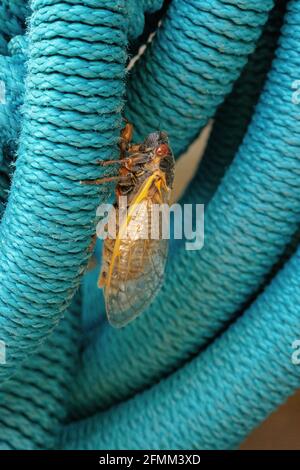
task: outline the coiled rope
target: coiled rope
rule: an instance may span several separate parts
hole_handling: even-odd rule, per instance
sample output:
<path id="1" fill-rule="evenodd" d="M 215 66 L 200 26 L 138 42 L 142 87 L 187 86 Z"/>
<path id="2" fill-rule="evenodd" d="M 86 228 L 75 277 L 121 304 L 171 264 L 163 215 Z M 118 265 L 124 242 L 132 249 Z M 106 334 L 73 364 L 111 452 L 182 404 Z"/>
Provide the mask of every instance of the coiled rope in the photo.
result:
<path id="1" fill-rule="evenodd" d="M 96 189 L 81 186 L 79 181 L 100 175 L 96 160 L 115 157 L 126 93 L 126 116 L 135 123 L 137 139 L 159 126 L 168 131 L 177 155 L 184 151 L 232 89 L 256 45 L 274 2 L 270 1 L 229 0 L 173 0 L 153 42 L 130 75 L 125 89 L 126 45 L 143 31 L 144 11 L 157 11 L 163 1 L 127 1 L 33 0 L 26 42 L 14 47 L 9 38 L 23 32 L 26 2 L 5 2 L 0 17 L 0 26 L 10 16 L 0 40 L 1 51 L 8 55 L 1 57 L 1 77 L 8 91 L 17 86 L 0 109 L 3 128 L 0 142 L 5 169 L 1 189 L 6 183 L 13 149 L 18 145 L 16 167 L 0 230 L 0 322 L 1 340 L 7 344 L 7 364 L 0 366 L 1 388 L 1 448 L 52 448 L 58 445 L 67 448 L 233 448 L 300 384 L 298 368 L 291 361 L 291 343 L 297 338 L 299 321 L 298 251 L 264 291 L 253 301 L 299 226 L 299 155 L 298 110 L 292 99 L 292 84 L 298 77 L 300 1 L 290 0 L 274 61 L 259 100 L 258 96 L 273 54 L 279 23 L 271 18 L 265 32 L 233 92 L 216 114 L 216 124 L 202 165 L 184 200 L 209 203 L 206 212 L 206 239 L 203 251 L 190 253 L 179 249 L 171 262 L 164 289 L 150 310 L 124 331 L 112 331 L 105 323 L 88 335 L 78 368 L 78 350 L 80 339 L 77 299 L 57 328 L 78 287 L 88 259 L 88 248 L 95 224 L 95 210 L 103 195 Z M 238 133 L 234 133 L 228 153 L 216 152 L 210 183 L 199 186 L 212 148 L 216 148 L 222 117 L 240 105 L 237 96 L 243 88 L 249 99 Z M 87 418 L 62 428 L 68 413 Z M 146 386 L 150 389 L 101 413 L 95 413 L 140 391 Z M 252 82 L 260 55 L 264 58 L 257 85 Z M 231 129 L 229 119 L 221 134 L 229 140 Z M 70 389 L 76 363 L 78 372 L 71 396 Z M 221 334 L 238 313 L 243 315 Z M 249 128 L 250 114 L 258 101 Z M 25 96 L 23 88 L 26 61 Z"/>

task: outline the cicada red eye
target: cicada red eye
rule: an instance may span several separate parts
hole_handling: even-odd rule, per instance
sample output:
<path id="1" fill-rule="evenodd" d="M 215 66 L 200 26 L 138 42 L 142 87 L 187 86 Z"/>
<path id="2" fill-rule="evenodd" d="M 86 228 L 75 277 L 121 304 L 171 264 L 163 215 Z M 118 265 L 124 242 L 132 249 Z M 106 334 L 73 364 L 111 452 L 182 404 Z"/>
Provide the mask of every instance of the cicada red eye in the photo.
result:
<path id="1" fill-rule="evenodd" d="M 167 144 L 163 143 L 164 144 L 159 145 L 156 150 L 156 155 L 160 157 L 168 156 L 166 155 L 170 154 L 170 151 L 169 146 Z"/>

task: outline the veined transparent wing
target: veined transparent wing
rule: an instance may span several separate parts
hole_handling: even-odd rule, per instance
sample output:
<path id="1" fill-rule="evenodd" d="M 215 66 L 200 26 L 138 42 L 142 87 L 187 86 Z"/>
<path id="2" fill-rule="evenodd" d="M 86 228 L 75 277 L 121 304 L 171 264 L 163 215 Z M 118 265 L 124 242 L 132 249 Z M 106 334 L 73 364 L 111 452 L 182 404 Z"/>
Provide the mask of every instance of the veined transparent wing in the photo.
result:
<path id="1" fill-rule="evenodd" d="M 107 271 L 104 289 L 107 316 L 110 323 L 116 327 L 124 326 L 136 317 L 149 305 L 162 285 L 168 250 L 168 239 L 162 237 L 169 232 L 163 232 L 170 220 L 166 213 L 158 210 L 161 204 L 167 204 L 169 192 L 163 189 L 157 189 L 150 180 L 151 176 L 145 183 L 130 206 L 127 218 L 124 224 L 120 226 L 117 238 L 106 242 L 104 248 L 104 256 L 107 260 Z"/>

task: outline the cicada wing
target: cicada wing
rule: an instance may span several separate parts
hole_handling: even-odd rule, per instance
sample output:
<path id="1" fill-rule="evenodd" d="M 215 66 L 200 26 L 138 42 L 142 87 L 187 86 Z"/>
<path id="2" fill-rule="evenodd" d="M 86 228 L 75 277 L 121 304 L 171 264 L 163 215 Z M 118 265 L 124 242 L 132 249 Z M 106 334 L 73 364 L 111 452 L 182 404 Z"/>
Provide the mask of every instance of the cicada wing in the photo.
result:
<path id="1" fill-rule="evenodd" d="M 114 326 L 119 328 L 124 326 L 140 314 L 151 302 L 162 285 L 168 251 L 168 239 L 162 238 L 162 221 L 169 223 L 165 219 L 165 215 L 160 212 L 159 227 L 153 230 L 153 199 L 147 199 L 141 203 L 128 224 L 127 231 L 128 237 L 119 241 L 118 252 L 111 267 L 110 278 L 104 289 L 106 304 L 106 309 L 109 322 Z M 147 228 L 145 229 L 145 220 L 148 219 Z M 145 230 L 149 236 L 145 238 Z M 143 230 L 144 238 L 140 238 Z"/>
<path id="2" fill-rule="evenodd" d="M 143 271 L 137 279 L 131 279 L 119 280 L 116 278 L 105 292 L 106 309 L 109 322 L 115 327 L 119 328 L 124 326 L 138 316 L 150 304 L 162 285 L 165 267 L 165 262 L 167 254 L 168 240 L 156 241 L 152 247 L 149 256 L 150 263 L 146 266 L 144 266 Z M 131 249 L 134 257 L 137 246 Z M 115 280 L 117 285 L 115 289 L 114 285 Z M 147 248 L 142 249 L 147 251 Z"/>

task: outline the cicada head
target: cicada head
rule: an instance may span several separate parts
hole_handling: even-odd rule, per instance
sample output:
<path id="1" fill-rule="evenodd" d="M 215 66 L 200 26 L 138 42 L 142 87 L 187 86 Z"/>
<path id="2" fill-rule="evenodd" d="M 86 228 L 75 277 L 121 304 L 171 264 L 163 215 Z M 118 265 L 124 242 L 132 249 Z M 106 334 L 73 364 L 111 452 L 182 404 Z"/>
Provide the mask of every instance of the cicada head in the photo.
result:
<path id="1" fill-rule="evenodd" d="M 162 131 L 152 132 L 145 140 L 144 143 L 145 150 L 149 152 L 149 160 L 150 166 L 159 168 L 165 175 L 167 186 L 171 189 L 173 184 L 174 176 L 174 170 L 175 162 L 173 154 L 169 144 L 169 141 L 167 133 Z"/>
<path id="2" fill-rule="evenodd" d="M 161 145 L 169 145 L 169 141 L 168 136 L 166 132 L 158 131 L 156 132 L 150 133 L 146 139 L 145 138 L 144 144 L 146 148 L 156 149 Z"/>

